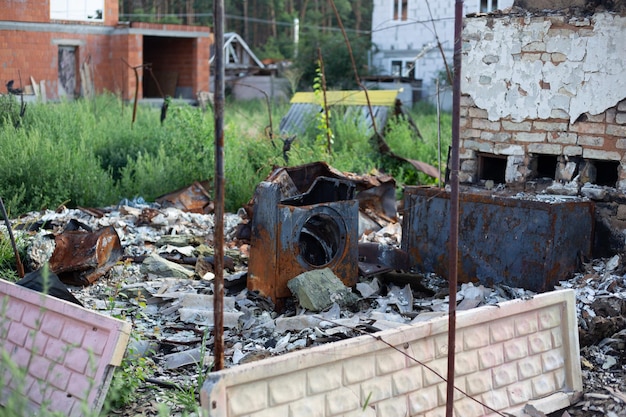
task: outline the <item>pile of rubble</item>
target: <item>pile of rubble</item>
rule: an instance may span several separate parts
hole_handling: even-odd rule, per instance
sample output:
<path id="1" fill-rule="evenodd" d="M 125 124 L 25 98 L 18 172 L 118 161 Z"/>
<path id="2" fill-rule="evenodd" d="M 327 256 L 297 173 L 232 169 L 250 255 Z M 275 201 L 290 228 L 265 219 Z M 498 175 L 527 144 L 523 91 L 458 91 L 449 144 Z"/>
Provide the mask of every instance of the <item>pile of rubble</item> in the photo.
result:
<path id="1" fill-rule="evenodd" d="M 147 357 L 155 364 L 154 373 L 146 382 L 145 394 L 140 401 L 120 411 L 120 415 L 156 415 L 157 392 L 195 385 L 199 373 L 209 369 L 214 340 L 210 332 L 213 322 L 213 284 L 211 239 L 214 223 L 212 214 L 191 213 L 175 208 L 137 202 L 126 203 L 99 211 L 62 209 L 57 212 L 33 213 L 16 221 L 16 229 L 30 229 L 29 268 L 36 268 L 49 259 L 54 251 L 54 237 L 73 224 L 92 231 L 113 227 L 119 236 L 123 254 L 120 261 L 108 266 L 106 274 L 89 285 L 69 287 L 73 295 L 86 307 L 111 316 L 123 317 L 132 322 L 135 331 L 129 352 Z M 225 221 L 228 246 L 225 262 L 225 365 L 229 367 L 291 351 L 427 319 L 448 313 L 448 282 L 434 275 L 419 275 L 392 271 L 359 280 L 353 293 L 345 287 L 351 302 L 331 297 L 312 311 L 302 307 L 295 297 L 278 313 L 271 301 L 245 288 L 249 246 L 233 237 L 243 219 L 238 214 L 228 214 Z M 622 416 L 626 414 L 625 343 L 626 282 L 621 257 L 617 256 L 607 260 L 596 259 L 585 265 L 585 270 L 559 286 L 576 289 L 585 393 L 566 411 L 571 415 L 592 416 Z M 532 297 L 533 293 L 522 289 L 503 286 L 488 288 L 471 284 L 462 284 L 457 295 L 458 309 L 465 309 L 515 298 Z M 386 228 L 363 236 L 363 240 L 398 246 L 401 232 L 397 223 L 390 223 Z"/>

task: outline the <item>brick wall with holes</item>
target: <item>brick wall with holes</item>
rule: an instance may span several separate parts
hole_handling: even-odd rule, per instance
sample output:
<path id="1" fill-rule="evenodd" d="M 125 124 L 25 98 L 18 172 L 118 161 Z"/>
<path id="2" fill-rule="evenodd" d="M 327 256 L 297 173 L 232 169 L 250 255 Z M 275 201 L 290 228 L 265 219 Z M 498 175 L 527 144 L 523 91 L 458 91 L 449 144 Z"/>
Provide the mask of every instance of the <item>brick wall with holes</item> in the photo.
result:
<path id="1" fill-rule="evenodd" d="M 202 406 L 209 416 L 236 417 L 316 416 L 320 417 L 343 416 L 399 417 L 412 416 L 445 416 L 446 391 L 447 357 L 447 316 L 441 316 L 428 321 L 303 350 L 211 373 L 201 392 Z M 571 289 L 541 294 L 530 300 L 516 300 L 457 313 L 455 377 L 455 386 L 466 394 L 457 391 L 454 396 L 455 415 L 466 417 L 497 415 L 492 411 L 518 413 L 529 401 L 546 414 L 569 405 L 569 396 L 582 388 L 574 293 Z"/>
<path id="2" fill-rule="evenodd" d="M 623 34 L 626 29 L 626 17 L 603 12 L 588 17 L 552 16 L 517 17 L 513 16 L 469 18 L 464 31 L 460 133 L 461 182 L 478 183 L 487 180 L 514 185 L 523 184 L 530 180 L 548 179 L 566 182 L 576 179 L 581 184 L 588 183 L 626 189 L 626 80 L 623 76 L 623 69 L 626 65 L 626 54 L 616 52 L 623 51 Z"/>
<path id="3" fill-rule="evenodd" d="M 11 410 L 24 415 L 34 415 L 41 409 L 58 412 L 66 416 L 83 416 L 84 405 L 96 413 L 100 410 L 110 383 L 114 365 L 119 367 L 128 342 L 131 329 L 130 323 L 102 315 L 71 303 L 24 288 L 0 279 L 0 403 L 5 403 L 6 398 L 17 395 L 25 396 L 27 410 Z M 3 358 L 10 358 L 12 366 L 2 363 Z"/>

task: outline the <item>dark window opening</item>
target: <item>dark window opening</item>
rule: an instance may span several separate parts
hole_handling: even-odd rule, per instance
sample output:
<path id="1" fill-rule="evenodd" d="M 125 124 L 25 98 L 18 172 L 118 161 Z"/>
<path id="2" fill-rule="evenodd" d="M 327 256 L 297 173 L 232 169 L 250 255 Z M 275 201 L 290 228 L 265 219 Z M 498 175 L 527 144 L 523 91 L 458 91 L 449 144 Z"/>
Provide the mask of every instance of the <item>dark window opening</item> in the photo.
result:
<path id="1" fill-rule="evenodd" d="M 480 5 L 480 11 L 486 13 L 491 12 L 498 9 L 498 1 L 496 0 L 481 0 Z"/>
<path id="2" fill-rule="evenodd" d="M 535 178 L 549 178 L 553 180 L 556 178 L 557 161 L 558 163 L 557 156 L 553 155 L 536 155 L 535 158 L 536 167 L 535 168 Z"/>
<path id="3" fill-rule="evenodd" d="M 78 79 L 77 75 L 78 71 L 77 62 L 78 55 L 76 46 L 66 46 L 60 45 L 58 48 L 58 92 L 59 96 L 74 99 L 78 94 Z"/>
<path id="4" fill-rule="evenodd" d="M 418 80 L 414 80 L 411 82 L 412 90 L 412 103 L 416 103 L 422 100 L 423 84 L 423 80 L 419 79 Z"/>
<path id="5" fill-rule="evenodd" d="M 408 16 L 408 0 L 394 0 L 393 19 L 396 20 L 402 19 L 400 20 L 406 21 Z"/>
<path id="6" fill-rule="evenodd" d="M 620 163 L 617 161 L 607 161 L 595 160 L 593 162 L 596 168 L 596 178 L 595 185 L 615 187 L 617 183 L 618 179 L 618 170 Z"/>
<path id="7" fill-rule="evenodd" d="M 404 76 L 405 76 L 410 79 L 415 79 L 415 62 L 413 61 L 407 61 L 405 64 L 405 72 Z"/>
<path id="8" fill-rule="evenodd" d="M 507 161 L 506 157 L 502 156 L 488 155 L 478 155 L 478 171 L 480 180 L 491 180 L 495 183 L 505 183 L 505 176 Z"/>
<path id="9" fill-rule="evenodd" d="M 402 65 L 402 61 L 394 60 L 395 61 L 391 61 L 391 75 L 397 77 L 401 77 Z"/>

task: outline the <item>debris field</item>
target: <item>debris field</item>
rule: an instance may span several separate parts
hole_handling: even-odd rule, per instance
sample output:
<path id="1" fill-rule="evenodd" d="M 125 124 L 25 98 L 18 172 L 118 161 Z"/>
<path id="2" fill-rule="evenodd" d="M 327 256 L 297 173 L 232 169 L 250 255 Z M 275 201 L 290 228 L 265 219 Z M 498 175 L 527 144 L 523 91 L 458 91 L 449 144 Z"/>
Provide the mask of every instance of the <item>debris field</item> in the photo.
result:
<path id="1" fill-rule="evenodd" d="M 170 400 L 173 415 L 182 415 L 182 406 L 172 401 L 169 391 L 196 384 L 201 373 L 210 372 L 213 348 L 213 214 L 188 210 L 167 202 L 147 203 L 140 199 L 101 209 L 66 209 L 30 214 L 14 221 L 14 229 L 29 239 L 27 270 L 37 270 L 47 262 L 56 265 L 57 274 L 68 284 L 70 295 L 87 308 L 132 322 L 133 331 L 127 354 L 127 360 L 140 356 L 148 359 L 152 373 L 141 386 L 138 401 L 117 412 L 122 416 L 157 415 L 157 403 Z M 225 367 L 231 367 L 293 351 L 421 321 L 448 313 L 448 281 L 439 275 L 384 267 L 372 272 L 361 266 L 352 286 L 345 286 L 329 268 L 312 268 L 289 281 L 288 288 L 293 295 L 279 298 L 263 295 L 249 288 L 250 239 L 240 238 L 250 219 L 245 211 L 225 216 L 226 249 L 224 263 L 225 290 L 224 315 Z M 578 401 L 553 416 L 626 416 L 625 346 L 626 342 L 626 271 L 620 254 L 610 258 L 583 260 L 577 272 L 553 285 L 554 289 L 571 288 L 575 290 L 584 391 L 577 396 Z M 515 298 L 532 298 L 535 292 L 501 283 L 490 285 L 469 282 L 460 285 L 456 298 L 458 311 L 488 304 L 493 305 Z M 359 244 L 398 249 L 402 241 L 401 217 L 386 222 L 376 230 L 368 230 L 358 236 Z M 91 248 L 83 247 L 85 256 L 62 257 L 60 242 L 75 234 L 91 237 Z M 312 281 L 329 290 L 320 292 L 305 286 Z M 112 238 L 98 240 L 102 236 L 119 236 L 119 243 Z"/>

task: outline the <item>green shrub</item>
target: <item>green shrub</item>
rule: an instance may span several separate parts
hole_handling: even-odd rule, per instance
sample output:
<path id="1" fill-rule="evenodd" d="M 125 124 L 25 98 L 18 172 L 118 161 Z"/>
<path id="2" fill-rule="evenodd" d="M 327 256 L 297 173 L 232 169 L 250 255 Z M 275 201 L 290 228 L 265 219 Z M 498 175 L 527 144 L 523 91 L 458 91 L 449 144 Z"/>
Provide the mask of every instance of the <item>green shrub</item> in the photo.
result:
<path id="1" fill-rule="evenodd" d="M 197 181 L 214 180 L 214 117 L 210 109 L 205 112 L 185 104 L 171 103 L 166 121 L 160 124 L 160 108 L 140 105 L 132 124 L 132 104 L 122 102 L 114 95 L 101 95 L 92 100 L 66 101 L 54 104 L 30 104 L 19 128 L 8 122 L 0 123 L 0 193 L 10 214 L 14 217 L 26 212 L 60 205 L 100 207 L 118 203 L 122 198 L 144 197 L 147 201 Z M 234 212 L 250 199 L 258 182 L 265 178 L 274 165 L 284 165 L 282 139 L 278 133 L 279 120 L 288 110 L 288 104 L 268 106 L 264 99 L 244 102 L 226 102 L 224 114 L 224 142 L 225 202 L 227 211 Z M 434 183 L 433 179 L 417 173 L 412 167 L 380 155 L 370 141 L 373 132 L 366 127 L 355 109 L 334 108 L 330 128 L 335 135 L 330 154 L 315 141 L 319 134 L 314 121 L 307 131 L 294 141 L 289 152 L 289 165 L 296 165 L 322 160 L 343 171 L 363 173 L 376 169 L 393 174 L 400 184 Z M 432 107 L 418 106 L 412 114 L 425 139 L 418 139 L 405 120 L 389 121 L 386 139 L 394 152 L 400 155 L 437 165 L 437 119 Z M 450 134 L 450 117 L 444 113 L 442 117 L 442 159 L 445 163 Z M 16 102 L 12 97 L 12 104 L 0 108 L 0 120 L 12 120 Z M 270 130 L 275 133 L 270 141 Z"/>

